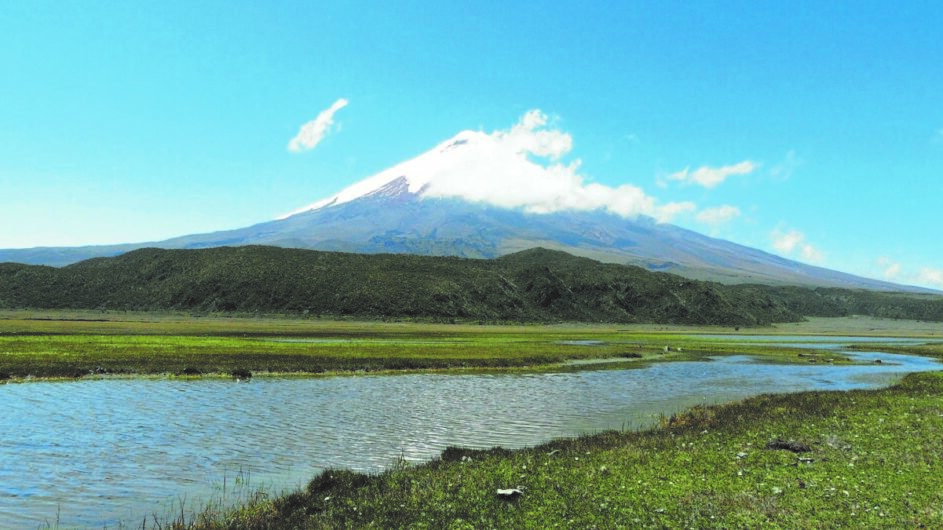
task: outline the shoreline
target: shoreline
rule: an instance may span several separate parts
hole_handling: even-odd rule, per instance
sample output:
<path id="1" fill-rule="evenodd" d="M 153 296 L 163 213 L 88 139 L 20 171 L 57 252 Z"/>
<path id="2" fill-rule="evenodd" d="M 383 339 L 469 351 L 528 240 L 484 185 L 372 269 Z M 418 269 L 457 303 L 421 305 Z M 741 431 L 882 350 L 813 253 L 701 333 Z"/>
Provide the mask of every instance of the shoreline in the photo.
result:
<path id="1" fill-rule="evenodd" d="M 698 406 L 662 419 L 657 427 L 635 431 L 612 431 L 559 439 L 528 448 L 477 450 L 449 446 L 437 459 L 417 465 L 402 464 L 378 473 L 362 473 L 341 469 L 326 469 L 299 490 L 210 515 L 203 523 L 176 521 L 183 528 L 207 530 L 243 528 L 435 527 L 451 522 L 454 528 L 563 526 L 587 528 L 597 525 L 639 528 L 687 527 L 714 528 L 771 526 L 794 528 L 847 527 L 870 528 L 939 526 L 943 521 L 938 505 L 943 498 L 943 465 L 936 456 L 942 447 L 943 411 L 938 400 L 943 390 L 943 372 L 911 374 L 895 385 L 875 390 L 824 391 L 763 395 L 723 405 Z M 899 433 L 908 433 L 908 445 L 897 442 Z M 507 499 L 500 494 L 501 488 L 517 490 Z"/>

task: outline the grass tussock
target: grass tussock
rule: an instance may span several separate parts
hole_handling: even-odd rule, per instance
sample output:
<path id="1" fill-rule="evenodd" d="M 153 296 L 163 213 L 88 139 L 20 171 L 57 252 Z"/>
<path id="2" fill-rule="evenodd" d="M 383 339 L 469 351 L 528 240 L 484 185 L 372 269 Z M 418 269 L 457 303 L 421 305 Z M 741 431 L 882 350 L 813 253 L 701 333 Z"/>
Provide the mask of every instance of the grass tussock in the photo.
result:
<path id="1" fill-rule="evenodd" d="M 664 419 L 660 428 L 639 432 L 605 432 L 516 451 L 448 449 L 437 460 L 414 467 L 402 464 L 374 476 L 334 468 L 315 477 L 305 489 L 275 499 L 261 499 L 211 520 L 177 521 L 176 529 L 408 528 L 943 528 L 943 421 L 943 373 L 913 374 L 893 388 L 875 391 L 825 392 L 761 396 L 729 405 L 696 408 Z M 497 489 L 518 489 L 522 494 L 501 498 Z"/>

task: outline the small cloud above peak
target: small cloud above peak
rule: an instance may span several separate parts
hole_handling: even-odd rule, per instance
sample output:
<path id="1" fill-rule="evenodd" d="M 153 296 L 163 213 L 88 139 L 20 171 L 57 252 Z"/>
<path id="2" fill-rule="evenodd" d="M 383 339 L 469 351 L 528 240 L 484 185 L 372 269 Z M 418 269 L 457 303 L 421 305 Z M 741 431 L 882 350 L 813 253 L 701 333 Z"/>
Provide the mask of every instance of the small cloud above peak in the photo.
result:
<path id="1" fill-rule="evenodd" d="M 724 182 L 728 177 L 736 175 L 743 175 L 752 173 L 759 165 L 749 160 L 745 160 L 735 164 L 719 167 L 702 166 L 693 171 L 688 168 L 668 175 L 664 180 L 671 181 L 675 181 L 687 184 L 695 184 L 707 188 L 713 188 Z"/>
<path id="2" fill-rule="evenodd" d="M 348 99 L 341 98 L 336 101 L 327 109 L 318 114 L 316 118 L 302 125 L 295 137 L 291 139 L 288 145 L 289 151 L 298 153 L 311 150 L 315 148 L 331 130 L 334 123 L 334 114 L 348 104 Z"/>

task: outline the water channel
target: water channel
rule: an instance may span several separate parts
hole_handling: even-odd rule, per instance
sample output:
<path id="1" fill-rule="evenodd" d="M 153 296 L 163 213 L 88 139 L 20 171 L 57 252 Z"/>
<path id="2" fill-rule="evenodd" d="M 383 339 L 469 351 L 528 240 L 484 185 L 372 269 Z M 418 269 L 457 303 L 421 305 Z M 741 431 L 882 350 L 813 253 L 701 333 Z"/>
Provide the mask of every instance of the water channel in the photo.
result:
<path id="1" fill-rule="evenodd" d="M 143 518 L 179 513 L 180 502 L 193 509 L 241 484 L 276 492 L 301 487 L 319 471 L 330 466 L 377 472 L 400 458 L 419 462 L 436 456 L 447 446 L 518 448 L 576 434 L 649 425 L 662 416 L 697 404 L 725 402 L 759 394 L 822 389 L 844 390 L 888 385 L 910 372 L 942 369 L 928 358 L 857 351 L 848 356 L 868 363 L 852 366 L 817 364 L 776 365 L 741 355 L 712 357 L 697 361 L 654 363 L 635 369 L 566 371 L 557 373 L 460 375 L 426 374 L 316 378 L 256 378 L 249 382 L 162 379 L 108 380 L 0 385 L 0 528 L 89 527 L 140 527 Z"/>

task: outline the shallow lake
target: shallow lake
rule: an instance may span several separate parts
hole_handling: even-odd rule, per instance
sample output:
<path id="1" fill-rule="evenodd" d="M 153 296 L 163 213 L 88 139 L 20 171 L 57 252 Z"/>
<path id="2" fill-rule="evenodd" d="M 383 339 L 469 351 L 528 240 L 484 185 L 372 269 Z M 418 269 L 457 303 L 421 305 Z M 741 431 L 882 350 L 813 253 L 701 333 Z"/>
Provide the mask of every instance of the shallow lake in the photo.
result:
<path id="1" fill-rule="evenodd" d="M 318 472 L 330 466 L 377 472 L 400 458 L 417 462 L 437 456 L 447 445 L 486 448 L 498 445 L 511 448 L 535 445 L 555 438 L 610 429 L 633 429 L 654 423 L 660 417 L 697 404 L 723 402 L 759 394 L 821 389 L 841 390 L 889 385 L 908 372 L 942 369 L 928 358 L 856 351 L 847 356 L 869 362 L 879 358 L 884 362 L 852 366 L 771 364 L 740 355 L 706 358 L 702 361 L 655 363 L 628 370 L 591 370 L 536 374 L 354 376 L 325 378 L 256 378 L 249 383 L 218 380 L 86 380 L 69 383 L 0 384 L 0 528 L 75 527 L 140 527 L 143 517 L 167 516 L 185 506 L 193 509 L 242 485 L 277 492 L 302 486 Z"/>

